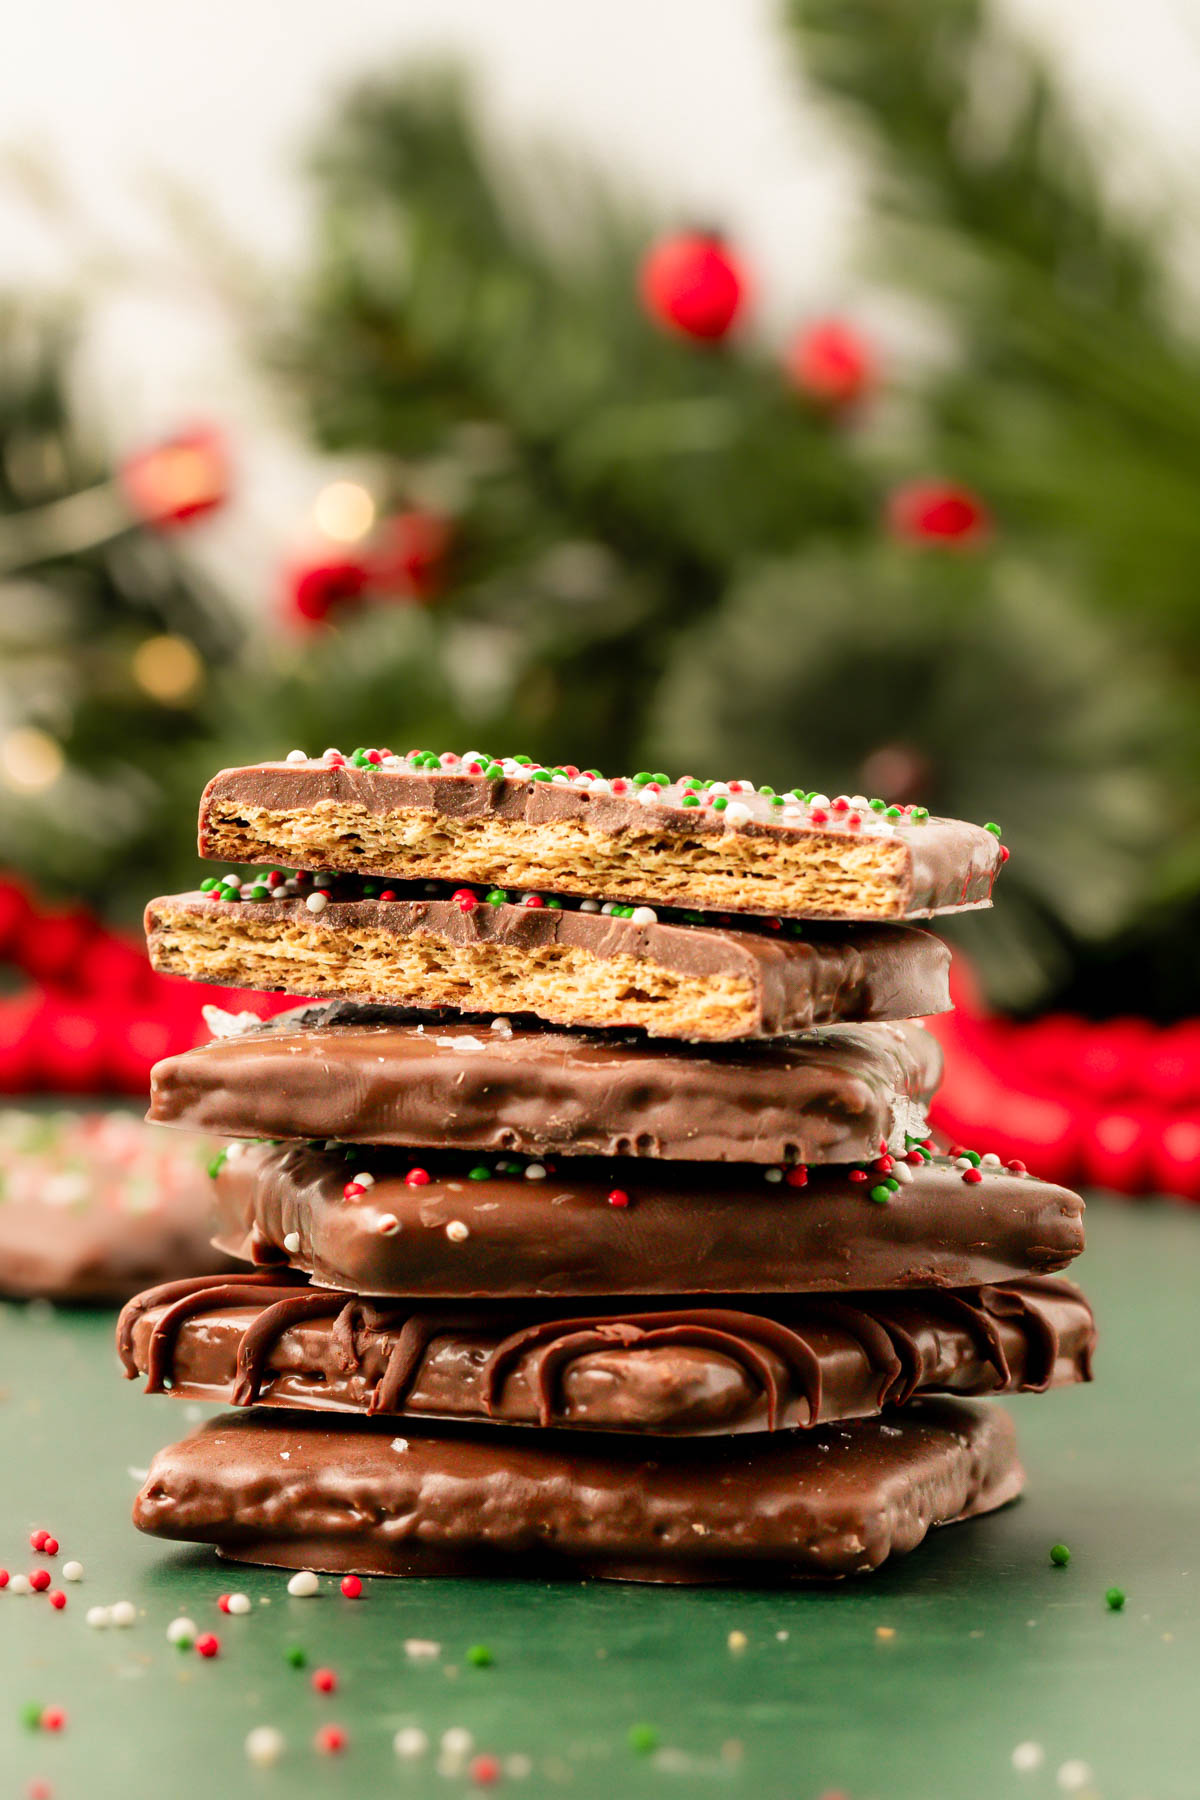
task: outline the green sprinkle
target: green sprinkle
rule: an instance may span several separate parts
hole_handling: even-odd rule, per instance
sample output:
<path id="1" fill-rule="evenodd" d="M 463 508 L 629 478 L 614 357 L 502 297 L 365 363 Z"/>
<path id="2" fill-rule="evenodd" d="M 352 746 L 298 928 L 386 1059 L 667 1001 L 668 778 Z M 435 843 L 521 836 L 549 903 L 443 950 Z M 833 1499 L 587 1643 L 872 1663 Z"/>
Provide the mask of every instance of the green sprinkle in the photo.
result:
<path id="1" fill-rule="evenodd" d="M 1124 1591 L 1117 1587 L 1111 1587 L 1106 1591 L 1105 1598 L 1106 1604 L 1110 1610 L 1119 1611 L 1125 1607 L 1126 1597 Z"/>
<path id="2" fill-rule="evenodd" d="M 666 773 L 658 772 L 653 775 L 654 780 L 663 786 L 667 786 L 671 785 L 671 779 Z"/>
<path id="3" fill-rule="evenodd" d="M 681 803 L 683 807 L 698 807 L 701 803 L 698 797 L 693 794 L 683 795 Z"/>
<path id="4" fill-rule="evenodd" d="M 209 877 L 203 880 L 200 884 L 200 891 L 206 893 L 210 892 L 217 888 L 220 884 L 218 878 Z"/>
<path id="5" fill-rule="evenodd" d="M 468 1179 L 476 1181 L 484 1181 L 492 1179 L 492 1171 L 483 1165 L 472 1168 L 468 1173 Z"/>
<path id="6" fill-rule="evenodd" d="M 532 758 L 527 755 L 517 755 L 509 759 L 512 761 L 523 766 L 527 767 L 532 764 Z"/>
<path id="7" fill-rule="evenodd" d="M 886 1177 L 883 1185 L 887 1186 L 892 1193 L 897 1192 L 901 1184 L 898 1179 L 893 1176 Z"/>
<path id="8" fill-rule="evenodd" d="M 981 1165 L 981 1158 L 980 1154 L 969 1150 L 962 1150 L 960 1153 L 961 1158 L 970 1162 L 973 1166 L 978 1167 Z"/>
<path id="9" fill-rule="evenodd" d="M 871 798 L 868 803 L 871 810 L 877 813 L 885 811 L 886 807 L 886 803 L 881 799 L 877 798 Z"/>
<path id="10" fill-rule="evenodd" d="M 655 1727 L 646 1723 L 639 1723 L 630 1727 L 627 1735 L 627 1739 L 630 1749 L 640 1754 L 649 1754 L 658 1748 L 660 1741 L 659 1733 Z"/>
<path id="11" fill-rule="evenodd" d="M 776 793 L 773 787 L 763 783 L 757 790 L 761 795 L 772 796 Z"/>
<path id="12" fill-rule="evenodd" d="M 228 1149 L 221 1149 L 207 1165 L 207 1173 L 211 1179 L 216 1179 L 228 1158 Z"/>
<path id="13" fill-rule="evenodd" d="M 491 763 L 484 771 L 484 777 L 490 781 L 504 779 L 504 771 L 500 764 L 496 763 Z"/>
<path id="14" fill-rule="evenodd" d="M 915 821 L 921 823 L 926 823 L 930 816 L 927 808 L 921 807 L 913 807 L 910 817 Z"/>
<path id="15" fill-rule="evenodd" d="M 545 908 L 549 910 L 562 910 L 562 901 L 556 898 L 552 897 L 545 900 Z"/>
<path id="16" fill-rule="evenodd" d="M 900 808 L 894 805 L 886 808 L 884 814 L 885 817 L 890 820 L 898 820 L 902 815 Z"/>
<path id="17" fill-rule="evenodd" d="M 893 1189 L 885 1183 L 881 1183 L 869 1189 L 869 1198 L 875 1203 L 884 1205 L 889 1203 Z"/>
<path id="18" fill-rule="evenodd" d="M 284 1661 L 294 1668 L 302 1668 L 306 1666 L 308 1660 L 306 1651 L 302 1647 L 295 1645 L 286 1649 L 284 1653 Z"/>
<path id="19" fill-rule="evenodd" d="M 785 803 L 784 796 L 774 795 L 769 796 L 769 804 L 775 807 L 782 807 Z"/>
<path id="20" fill-rule="evenodd" d="M 727 798 L 723 796 L 716 796 L 712 802 L 712 808 L 714 811 L 723 812 L 727 807 L 729 803 Z"/>
<path id="21" fill-rule="evenodd" d="M 550 771 L 543 769 L 532 771 L 530 778 L 535 781 L 551 782 L 553 777 Z"/>
<path id="22" fill-rule="evenodd" d="M 1050 1552 L 1050 1562 L 1057 1567 L 1066 1567 L 1071 1559 L 1071 1551 L 1065 1544 L 1059 1543 L 1052 1546 Z"/>
<path id="23" fill-rule="evenodd" d="M 643 771 L 634 775 L 633 779 L 634 785 L 644 786 L 654 779 L 653 775 L 649 772 Z"/>
<path id="24" fill-rule="evenodd" d="M 984 824 L 984 829 L 998 838 L 1002 836 L 1001 826 L 994 822 L 988 822 Z"/>
<path id="25" fill-rule="evenodd" d="M 39 1730 L 43 1708 L 41 1704 L 36 1702 L 28 1702 L 20 1707 L 19 1718 L 21 1723 L 27 1730 Z"/>
<path id="26" fill-rule="evenodd" d="M 253 901 L 258 902 L 268 900 L 272 898 L 271 889 L 265 885 L 259 884 L 250 889 L 249 898 Z"/>
<path id="27" fill-rule="evenodd" d="M 507 903 L 508 899 L 507 891 L 501 888 L 491 888 L 485 896 L 485 903 L 496 906 Z"/>
<path id="28" fill-rule="evenodd" d="M 494 1655 L 486 1645 L 471 1645 L 465 1653 L 467 1663 L 475 1667 L 481 1668 L 493 1666 L 494 1661 Z"/>
<path id="29" fill-rule="evenodd" d="M 234 887 L 223 887 L 217 893 L 218 900 L 225 902 L 237 902 L 241 900 L 241 889 Z"/>

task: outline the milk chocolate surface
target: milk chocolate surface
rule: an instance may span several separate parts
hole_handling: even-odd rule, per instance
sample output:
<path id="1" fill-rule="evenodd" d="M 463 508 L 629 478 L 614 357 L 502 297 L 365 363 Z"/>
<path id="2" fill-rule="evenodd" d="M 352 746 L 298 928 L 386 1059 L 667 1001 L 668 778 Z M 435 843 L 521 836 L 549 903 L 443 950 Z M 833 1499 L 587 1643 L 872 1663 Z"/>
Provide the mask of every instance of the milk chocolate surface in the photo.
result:
<path id="1" fill-rule="evenodd" d="M 291 1145 L 234 1146 L 216 1178 L 219 1247 L 257 1264 L 286 1263 L 309 1272 L 317 1283 L 368 1295 L 471 1297 L 829 1291 L 984 1285 L 1062 1269 L 1083 1247 L 1082 1200 L 1066 1189 L 989 1167 L 971 1184 L 944 1158 L 912 1168 L 911 1178 L 878 1204 L 869 1197 L 883 1185 L 866 1170 L 859 1182 L 843 1167 L 814 1168 L 800 1187 L 801 1170 L 769 1183 L 763 1170 L 727 1165 L 577 1159 L 558 1161 L 539 1179 L 481 1162 L 486 1179 L 471 1179 L 469 1157 L 370 1148 L 356 1152 Z"/>
<path id="2" fill-rule="evenodd" d="M 274 861 L 385 876 L 491 882 L 606 898 L 802 917 L 900 919 L 987 905 L 1004 855 L 996 837 L 981 826 L 904 811 L 891 820 L 851 799 L 823 808 L 798 797 L 775 798 L 744 787 L 719 810 L 685 782 L 641 786 L 508 766 L 499 779 L 445 767 L 433 770 L 390 754 L 375 766 L 312 759 L 223 770 L 210 781 L 200 803 L 199 848 L 202 856 L 244 862 Z"/>
<path id="3" fill-rule="evenodd" d="M 931 1391 L 972 1395 L 1031 1390 L 1090 1379 L 1095 1330 L 1087 1300 L 1070 1282 L 1046 1278 L 963 1291 L 780 1300 L 751 1307 L 736 1297 L 718 1303 L 624 1304 L 582 1312 L 532 1303 L 425 1307 L 379 1304 L 263 1271 L 231 1280 L 180 1282 L 140 1295 L 125 1308 L 118 1325 L 117 1344 L 128 1376 L 147 1375 L 147 1391 L 212 1402 L 661 1434 L 687 1434 L 803 1428 L 871 1414 Z"/>
<path id="4" fill-rule="evenodd" d="M 267 1138 L 331 1138 L 367 1143 L 506 1151 L 765 1163 L 847 1162 L 877 1154 L 881 1140 L 898 1153 L 926 1134 L 925 1103 L 941 1075 L 941 1052 L 934 1037 L 915 1024 L 836 1025 L 795 1040 L 734 1048 L 652 1048 L 639 1038 L 608 1039 L 500 1023 L 501 1029 L 457 1023 L 428 1025 L 368 1008 L 308 1007 L 160 1062 L 152 1073 L 150 1119 L 207 1131 Z"/>
<path id="5" fill-rule="evenodd" d="M 1023 1480 L 1010 1419 L 995 1405 L 933 1398 L 873 1419 L 797 1433 L 647 1443 L 613 1436 L 602 1444 L 571 1433 L 483 1432 L 436 1426 L 328 1419 L 308 1424 L 298 1415 L 260 1410 L 219 1417 L 155 1457 L 134 1507 L 134 1524 L 157 1537 L 212 1543 L 224 1556 L 281 1566 L 392 1575 L 473 1574 L 590 1576 L 647 1581 L 696 1582 L 830 1578 L 869 1571 L 916 1546 L 930 1528 L 997 1508 L 1018 1496 Z"/>
<path id="6" fill-rule="evenodd" d="M 527 1013 L 558 1025 L 600 1028 L 636 1027 L 658 1036 L 717 1040 L 779 1035 L 829 1023 L 908 1018 L 949 1010 L 948 947 L 929 932 L 902 926 L 805 927 L 803 936 L 764 928 L 758 921 L 689 923 L 676 916 L 649 923 L 569 906 L 487 903 L 482 887 L 464 908 L 444 884 L 400 883 L 368 896 L 360 879 L 322 876 L 331 900 L 318 914 L 305 905 L 313 884 L 264 900 L 229 902 L 198 892 L 151 901 L 145 919 L 151 962 L 162 972 L 259 989 L 413 1007 Z"/>

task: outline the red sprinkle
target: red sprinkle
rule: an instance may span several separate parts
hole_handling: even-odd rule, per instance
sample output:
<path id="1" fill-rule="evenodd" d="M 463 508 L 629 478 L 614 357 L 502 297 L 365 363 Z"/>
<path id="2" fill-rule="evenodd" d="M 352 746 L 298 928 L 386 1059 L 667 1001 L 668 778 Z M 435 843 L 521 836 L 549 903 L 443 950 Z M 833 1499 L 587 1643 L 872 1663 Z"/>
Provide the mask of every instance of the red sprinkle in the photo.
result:
<path id="1" fill-rule="evenodd" d="M 1009 1162 L 1006 1166 L 1009 1172 L 1014 1174 L 1023 1175 L 1027 1173 L 1027 1167 L 1022 1161 L 1014 1159 Z"/>
<path id="2" fill-rule="evenodd" d="M 217 1603 L 220 1611 L 227 1614 L 229 1611 L 229 1606 L 230 1594 L 223 1593 L 219 1595 Z"/>
<path id="3" fill-rule="evenodd" d="M 347 1736 L 343 1728 L 336 1725 L 324 1725 L 315 1733 L 314 1744 L 317 1751 L 322 1754 L 337 1754 L 344 1750 L 347 1744 Z"/>
<path id="4" fill-rule="evenodd" d="M 847 815 L 845 822 L 848 829 L 860 829 L 863 823 L 862 815 L 852 812 Z"/>
<path id="5" fill-rule="evenodd" d="M 61 1610 L 65 1608 L 67 1604 L 67 1597 L 64 1592 L 57 1590 L 52 1590 L 48 1595 L 50 1605 L 56 1610 Z"/>
<path id="6" fill-rule="evenodd" d="M 460 888 L 451 895 L 452 900 L 462 912 L 469 913 L 477 909 L 480 903 L 477 896 L 470 889 Z"/>
<path id="7" fill-rule="evenodd" d="M 50 1572 L 44 1569 L 39 1569 L 32 1572 L 29 1576 L 29 1581 L 31 1589 L 36 1592 L 42 1592 L 49 1588 L 51 1581 Z"/>
<path id="8" fill-rule="evenodd" d="M 493 1785 L 501 1779 L 501 1767 L 498 1759 L 493 1755 L 484 1753 L 473 1757 L 468 1766 L 468 1775 L 471 1781 L 479 1785 Z"/>
<path id="9" fill-rule="evenodd" d="M 53 1788 L 48 1780 L 41 1778 L 35 1778 L 29 1785 L 27 1790 L 28 1800 L 53 1800 Z"/>
<path id="10" fill-rule="evenodd" d="M 859 1169 L 853 1169 L 849 1171 L 848 1179 L 857 1182 L 864 1182 L 868 1179 L 868 1175 L 866 1171 Z"/>
<path id="11" fill-rule="evenodd" d="M 849 811 L 850 802 L 847 796 L 838 796 L 831 801 L 831 810 L 839 813 Z"/>
<path id="12" fill-rule="evenodd" d="M 44 1529 L 39 1529 L 30 1534 L 30 1547 L 37 1552 L 42 1552 L 50 1533 Z"/>
<path id="13" fill-rule="evenodd" d="M 905 1162 L 914 1165 L 923 1164 L 925 1159 L 919 1150 L 913 1149 L 908 1152 L 904 1158 Z"/>
<path id="14" fill-rule="evenodd" d="M 1006 863 L 1009 859 L 1011 853 L 1008 846 L 1001 845 L 999 853 L 1001 864 Z"/>
<path id="15" fill-rule="evenodd" d="M 52 1732 L 59 1732 L 66 1726 L 66 1712 L 60 1706 L 48 1706 L 41 1711 L 40 1722 L 41 1729 Z"/>
<path id="16" fill-rule="evenodd" d="M 326 756 L 323 760 L 331 767 L 341 767 L 346 765 L 346 758 L 341 752 L 335 752 Z"/>
<path id="17" fill-rule="evenodd" d="M 625 1190 L 615 1189 L 607 1195 L 609 1205 L 618 1208 L 627 1208 L 630 1204 L 630 1196 Z"/>
<path id="18" fill-rule="evenodd" d="M 875 1172 L 882 1174 L 890 1174 L 894 1167 L 894 1160 L 890 1154 L 885 1153 L 878 1158 L 873 1166 Z"/>
<path id="19" fill-rule="evenodd" d="M 545 902 L 541 895 L 537 894 L 530 894 L 525 899 L 523 903 L 527 908 L 544 908 Z"/>
<path id="20" fill-rule="evenodd" d="M 823 808 L 816 807 L 810 810 L 809 819 L 810 823 L 819 825 L 828 822 L 829 818 L 829 813 Z"/>
<path id="21" fill-rule="evenodd" d="M 808 1168 L 804 1165 L 795 1165 L 787 1171 L 784 1178 L 787 1185 L 794 1187 L 805 1187 L 808 1183 Z"/>
<path id="22" fill-rule="evenodd" d="M 962 1172 L 962 1179 L 964 1183 L 972 1184 L 981 1182 L 983 1178 L 980 1170 L 972 1166 Z"/>
<path id="23" fill-rule="evenodd" d="M 415 1187 L 429 1184 L 431 1178 L 428 1172 L 422 1168 L 414 1167 L 404 1177 L 406 1185 Z"/>
<path id="24" fill-rule="evenodd" d="M 382 891 L 378 897 L 381 901 L 394 901 L 398 898 L 395 890 L 389 888 Z"/>
<path id="25" fill-rule="evenodd" d="M 359 1197 L 367 1191 L 363 1185 L 355 1181 L 350 1181 L 343 1186 L 343 1198 L 348 1200 Z"/>
<path id="26" fill-rule="evenodd" d="M 334 1692 L 338 1686 L 336 1674 L 331 1669 L 325 1668 L 316 1669 L 311 1678 L 311 1685 L 315 1691 L 327 1694 Z"/>
<path id="27" fill-rule="evenodd" d="M 215 1658 L 220 1652 L 220 1641 L 215 1634 L 207 1633 L 196 1638 L 194 1647 L 198 1654 L 207 1659 Z"/>
<path id="28" fill-rule="evenodd" d="M 624 778 L 615 778 L 610 785 L 610 789 L 613 794 L 624 795 L 629 789 L 630 785 L 629 781 Z"/>
<path id="29" fill-rule="evenodd" d="M 10 1578 L 9 1571 L 0 1567 L 0 1591 L 8 1586 Z"/>
<path id="30" fill-rule="evenodd" d="M 363 1586 L 361 1579 L 357 1575 L 349 1574 L 342 1578 L 340 1585 L 342 1594 L 347 1598 L 356 1599 L 362 1596 Z"/>

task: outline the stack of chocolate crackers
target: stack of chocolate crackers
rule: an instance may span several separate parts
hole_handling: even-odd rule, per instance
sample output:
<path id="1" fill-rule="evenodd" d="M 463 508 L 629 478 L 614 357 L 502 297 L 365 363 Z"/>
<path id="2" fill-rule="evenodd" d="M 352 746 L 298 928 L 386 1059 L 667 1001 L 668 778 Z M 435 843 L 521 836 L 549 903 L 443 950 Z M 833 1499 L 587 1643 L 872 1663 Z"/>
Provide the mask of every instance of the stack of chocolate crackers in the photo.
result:
<path id="1" fill-rule="evenodd" d="M 135 1522 L 153 1535 L 211 1542 L 226 1556 L 292 1567 L 391 1575 L 523 1570 L 666 1581 L 822 1578 L 872 1569 L 940 1525 L 1004 1505 L 1023 1484 L 1010 1419 L 984 1397 L 1088 1379 L 1095 1330 L 1086 1300 L 1056 1274 L 1083 1248 L 1080 1199 L 984 1152 L 936 1153 L 924 1111 L 940 1075 L 940 1050 L 916 1019 L 949 1007 L 946 946 L 910 920 L 986 905 L 1005 854 L 996 831 L 869 800 L 643 774 L 627 779 L 488 756 L 361 750 L 223 771 L 203 794 L 199 849 L 225 866 L 268 865 L 150 905 L 146 921 L 154 967 L 208 981 L 289 992 L 314 1001 L 269 1023 L 214 1014 L 215 1041 L 158 1065 L 150 1117 L 234 1139 L 214 1168 L 219 1247 L 248 1264 L 245 1275 L 170 1283 L 130 1303 L 118 1330 L 125 1367 L 154 1390 L 238 1407 L 158 1455 L 135 1505 Z"/>

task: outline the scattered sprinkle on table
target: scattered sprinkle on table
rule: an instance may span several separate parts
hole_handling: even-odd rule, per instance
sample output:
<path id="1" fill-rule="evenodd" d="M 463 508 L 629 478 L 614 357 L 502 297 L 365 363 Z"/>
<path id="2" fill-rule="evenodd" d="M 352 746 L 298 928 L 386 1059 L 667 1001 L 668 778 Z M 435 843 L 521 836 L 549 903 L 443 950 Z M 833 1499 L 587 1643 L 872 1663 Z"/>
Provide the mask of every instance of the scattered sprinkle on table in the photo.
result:
<path id="1" fill-rule="evenodd" d="M 745 1632 L 736 1629 L 729 1632 L 727 1640 L 728 1647 L 732 1652 L 739 1653 L 745 1650 L 748 1644 L 748 1638 Z"/>
<path id="2" fill-rule="evenodd" d="M 472 1667 L 483 1668 L 492 1666 L 494 1662 L 494 1655 L 486 1645 L 477 1644 L 469 1647 L 465 1654 L 465 1659 Z"/>
<path id="3" fill-rule="evenodd" d="M 1024 1741 L 1013 1748 L 1011 1760 L 1013 1768 L 1019 1772 L 1031 1772 L 1041 1767 L 1045 1759 L 1044 1749 L 1039 1743 L 1032 1741 Z"/>
<path id="4" fill-rule="evenodd" d="M 395 1734 L 393 1740 L 393 1749 L 396 1755 L 405 1759 L 415 1759 L 425 1754 L 430 1746 L 427 1734 L 421 1728 L 414 1726 L 402 1727 Z"/>
<path id="5" fill-rule="evenodd" d="M 280 1759 L 285 1747 L 285 1741 L 282 1733 L 276 1727 L 265 1725 L 251 1729 L 245 1740 L 245 1753 L 249 1761 L 260 1767 L 271 1766 Z"/>
<path id="6" fill-rule="evenodd" d="M 1050 1550 L 1050 1562 L 1057 1567 L 1066 1567 L 1071 1559 L 1071 1551 L 1065 1544 L 1059 1543 L 1052 1546 Z"/>
<path id="7" fill-rule="evenodd" d="M 1070 1759 L 1062 1764 L 1057 1771 L 1057 1785 L 1064 1791 L 1077 1792 L 1090 1786 L 1093 1780 L 1093 1772 L 1087 1763 L 1079 1759 Z"/>
<path id="8" fill-rule="evenodd" d="M 659 1745 L 660 1740 L 658 1731 L 654 1726 L 647 1723 L 637 1723 L 629 1728 L 627 1739 L 630 1749 L 640 1754 L 651 1754 Z"/>
<path id="9" fill-rule="evenodd" d="M 876 1639 L 880 1641 L 889 1641 L 895 1638 L 896 1634 L 895 1628 L 884 1625 L 876 1626 L 875 1633 Z"/>
<path id="10" fill-rule="evenodd" d="M 1122 1610 L 1126 1602 L 1126 1596 L 1123 1590 L 1115 1586 L 1110 1588 L 1106 1591 L 1105 1598 L 1107 1607 L 1111 1610 L 1116 1611 Z"/>
<path id="11" fill-rule="evenodd" d="M 196 1641 L 198 1629 L 194 1622 L 189 1618 L 181 1616 L 174 1619 L 167 1627 L 166 1633 L 167 1641 L 181 1649 L 190 1649 Z"/>
<path id="12" fill-rule="evenodd" d="M 316 1573 L 310 1570 L 303 1570 L 298 1572 L 290 1578 L 287 1584 L 287 1592 L 294 1597 L 311 1597 L 317 1594 L 319 1587 L 319 1581 Z"/>
<path id="13" fill-rule="evenodd" d="M 340 1591 L 346 1598 L 353 1599 L 361 1598 L 363 1591 L 363 1585 L 361 1580 L 357 1575 L 349 1574 L 342 1578 L 340 1585 Z"/>
<path id="14" fill-rule="evenodd" d="M 342 1727 L 335 1725 L 324 1725 L 315 1733 L 314 1746 L 320 1754 L 330 1755 L 342 1752 L 347 1746 L 347 1735 Z"/>
<path id="15" fill-rule="evenodd" d="M 62 1576 L 65 1581 L 72 1582 L 78 1582 L 82 1580 L 84 1575 L 84 1565 L 77 1560 L 69 1560 L 64 1563 L 62 1570 Z"/>

